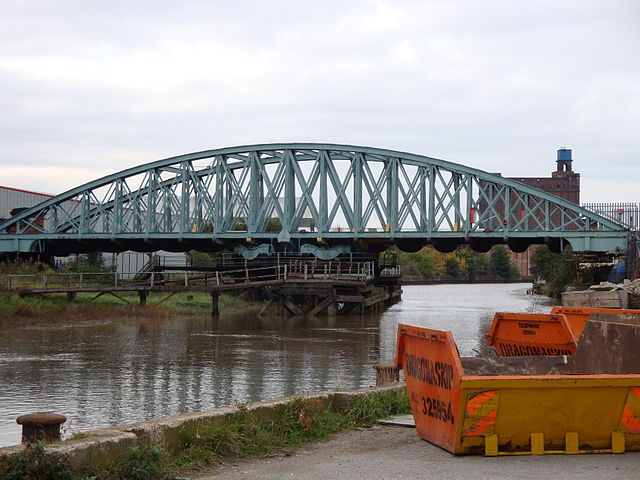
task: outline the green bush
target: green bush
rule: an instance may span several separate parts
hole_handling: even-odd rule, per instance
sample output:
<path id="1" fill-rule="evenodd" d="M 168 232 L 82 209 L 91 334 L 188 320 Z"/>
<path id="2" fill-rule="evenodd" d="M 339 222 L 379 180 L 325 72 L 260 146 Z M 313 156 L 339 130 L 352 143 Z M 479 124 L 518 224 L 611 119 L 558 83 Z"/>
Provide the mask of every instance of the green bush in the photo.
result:
<path id="1" fill-rule="evenodd" d="M 29 445 L 23 452 L 10 456 L 0 457 L 0 478 L 8 480 L 72 480 L 76 479 L 68 462 L 61 455 L 45 451 L 44 443 L 39 442 Z"/>
<path id="2" fill-rule="evenodd" d="M 545 244 L 535 250 L 531 257 L 531 271 L 538 281 L 543 280 L 542 293 L 551 297 L 559 297 L 561 293 L 568 285 L 572 283 L 573 279 L 569 265 L 572 261 L 573 257 L 573 252 L 569 247 L 560 253 L 552 253 Z"/>
<path id="3" fill-rule="evenodd" d="M 398 257 L 398 263 L 401 265 L 413 265 L 424 277 L 429 277 L 442 274 L 444 270 L 443 261 L 439 253 L 430 247 L 426 247 L 415 253 L 401 253 Z"/>
<path id="4" fill-rule="evenodd" d="M 161 448 L 153 446 L 140 446 L 132 448 L 127 456 L 112 468 L 105 470 L 96 470 L 89 467 L 86 472 L 81 474 L 75 473 L 69 463 L 62 455 L 47 451 L 43 442 L 28 445 L 24 451 L 13 455 L 0 457 L 0 479 L 5 480 L 169 480 L 174 478 L 174 472 L 168 465 L 164 452 Z"/>
<path id="5" fill-rule="evenodd" d="M 113 471 L 108 474 L 115 479 L 140 480 L 169 480 L 174 477 L 173 473 L 168 467 L 165 458 L 163 450 L 156 446 L 145 446 L 134 447 L 130 450 L 128 456 L 116 465 Z"/>

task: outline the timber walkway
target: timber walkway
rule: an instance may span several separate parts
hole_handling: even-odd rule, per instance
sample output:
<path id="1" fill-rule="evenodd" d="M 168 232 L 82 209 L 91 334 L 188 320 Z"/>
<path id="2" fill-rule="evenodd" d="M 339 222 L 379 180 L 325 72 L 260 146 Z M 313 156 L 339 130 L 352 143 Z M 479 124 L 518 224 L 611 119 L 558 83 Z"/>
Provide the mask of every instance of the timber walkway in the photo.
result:
<path id="1" fill-rule="evenodd" d="M 36 274 L 8 276 L 8 288 L 21 294 L 38 293 L 59 293 L 79 291 L 87 292 L 108 291 L 136 291 L 141 289 L 158 291 L 169 290 L 225 290 L 289 282 L 312 281 L 362 283 L 374 278 L 373 262 L 352 262 L 345 264 L 325 265 L 317 269 L 309 265 L 286 265 L 206 272 L 183 271 L 179 273 L 150 271 L 143 279 L 136 273 L 99 272 Z"/>
<path id="2" fill-rule="evenodd" d="M 400 297 L 400 291 L 374 287 L 375 262 L 324 262 L 319 264 L 296 262 L 289 264 L 206 272 L 187 271 L 171 272 L 149 271 L 142 279 L 138 273 L 99 272 L 93 273 L 50 273 L 39 275 L 8 275 L 8 289 L 22 296 L 65 293 L 71 301 L 79 293 L 96 293 L 90 302 L 107 293 L 129 304 L 127 299 L 118 294 L 125 292 L 137 292 L 141 303 L 145 305 L 149 292 L 166 292 L 170 294 L 160 304 L 178 292 L 189 291 L 200 291 L 212 293 L 212 314 L 218 314 L 218 296 L 220 292 L 234 290 L 261 289 L 271 303 L 280 304 L 293 315 L 316 315 L 326 309 L 331 316 L 344 308 L 344 313 L 350 312 L 357 305 L 361 313 L 372 307 L 378 308 L 380 304 Z"/>

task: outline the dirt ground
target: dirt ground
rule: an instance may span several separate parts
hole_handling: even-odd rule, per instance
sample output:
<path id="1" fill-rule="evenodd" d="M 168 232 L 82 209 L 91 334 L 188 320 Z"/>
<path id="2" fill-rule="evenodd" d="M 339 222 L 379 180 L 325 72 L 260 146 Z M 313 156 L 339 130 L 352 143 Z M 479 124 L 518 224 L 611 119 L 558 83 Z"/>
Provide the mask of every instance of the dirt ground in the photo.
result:
<path id="1" fill-rule="evenodd" d="M 339 434 L 326 441 L 307 446 L 288 455 L 280 455 L 259 459 L 240 460 L 222 465 L 213 471 L 192 478 L 199 480 L 281 479 L 364 479 L 368 480 L 387 479 L 546 479 L 640 479 L 640 452 L 617 455 L 606 454 L 484 457 L 480 456 L 455 456 L 419 438 L 412 427 L 377 425 L 370 428 L 355 430 Z"/>

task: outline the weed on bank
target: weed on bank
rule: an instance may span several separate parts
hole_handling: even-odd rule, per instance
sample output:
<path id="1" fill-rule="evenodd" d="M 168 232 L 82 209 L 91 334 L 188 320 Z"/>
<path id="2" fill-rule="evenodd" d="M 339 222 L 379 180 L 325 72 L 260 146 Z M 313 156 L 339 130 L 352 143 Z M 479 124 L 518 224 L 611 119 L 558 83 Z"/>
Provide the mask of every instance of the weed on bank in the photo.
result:
<path id="1" fill-rule="evenodd" d="M 89 467 L 80 472 L 74 472 L 65 458 L 58 454 L 46 451 L 44 443 L 33 444 L 19 454 L 0 457 L 0 478 L 10 480 L 171 480 L 181 472 L 199 470 L 216 465 L 221 459 L 262 456 L 296 448 L 314 441 L 325 438 L 329 434 L 355 427 L 371 425 L 378 419 L 393 415 L 410 413 L 410 405 L 405 389 L 381 394 L 361 395 L 350 407 L 339 413 L 326 407 L 321 400 L 295 398 L 271 418 L 262 418 L 244 406 L 219 425 L 206 425 L 185 433 L 182 439 L 182 446 L 177 452 L 169 453 L 155 445 L 143 445 L 132 448 L 127 456 L 106 470 L 96 470 Z"/>

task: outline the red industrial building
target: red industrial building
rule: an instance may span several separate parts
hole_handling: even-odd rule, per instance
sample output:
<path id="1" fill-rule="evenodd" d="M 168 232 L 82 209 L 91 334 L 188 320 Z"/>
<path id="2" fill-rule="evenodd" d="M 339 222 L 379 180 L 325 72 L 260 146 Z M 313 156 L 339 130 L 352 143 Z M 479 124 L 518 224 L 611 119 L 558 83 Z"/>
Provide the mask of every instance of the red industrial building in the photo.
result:
<path id="1" fill-rule="evenodd" d="M 573 171 L 572 160 L 572 149 L 560 148 L 557 152 L 557 166 L 556 171 L 552 172 L 550 177 L 508 177 L 511 179 L 542 190 L 567 200 L 578 205 L 580 204 L 580 174 Z M 522 276 L 530 276 L 529 264 L 531 255 L 538 245 L 533 245 L 522 253 L 514 253 L 513 257 L 515 265 Z"/>

